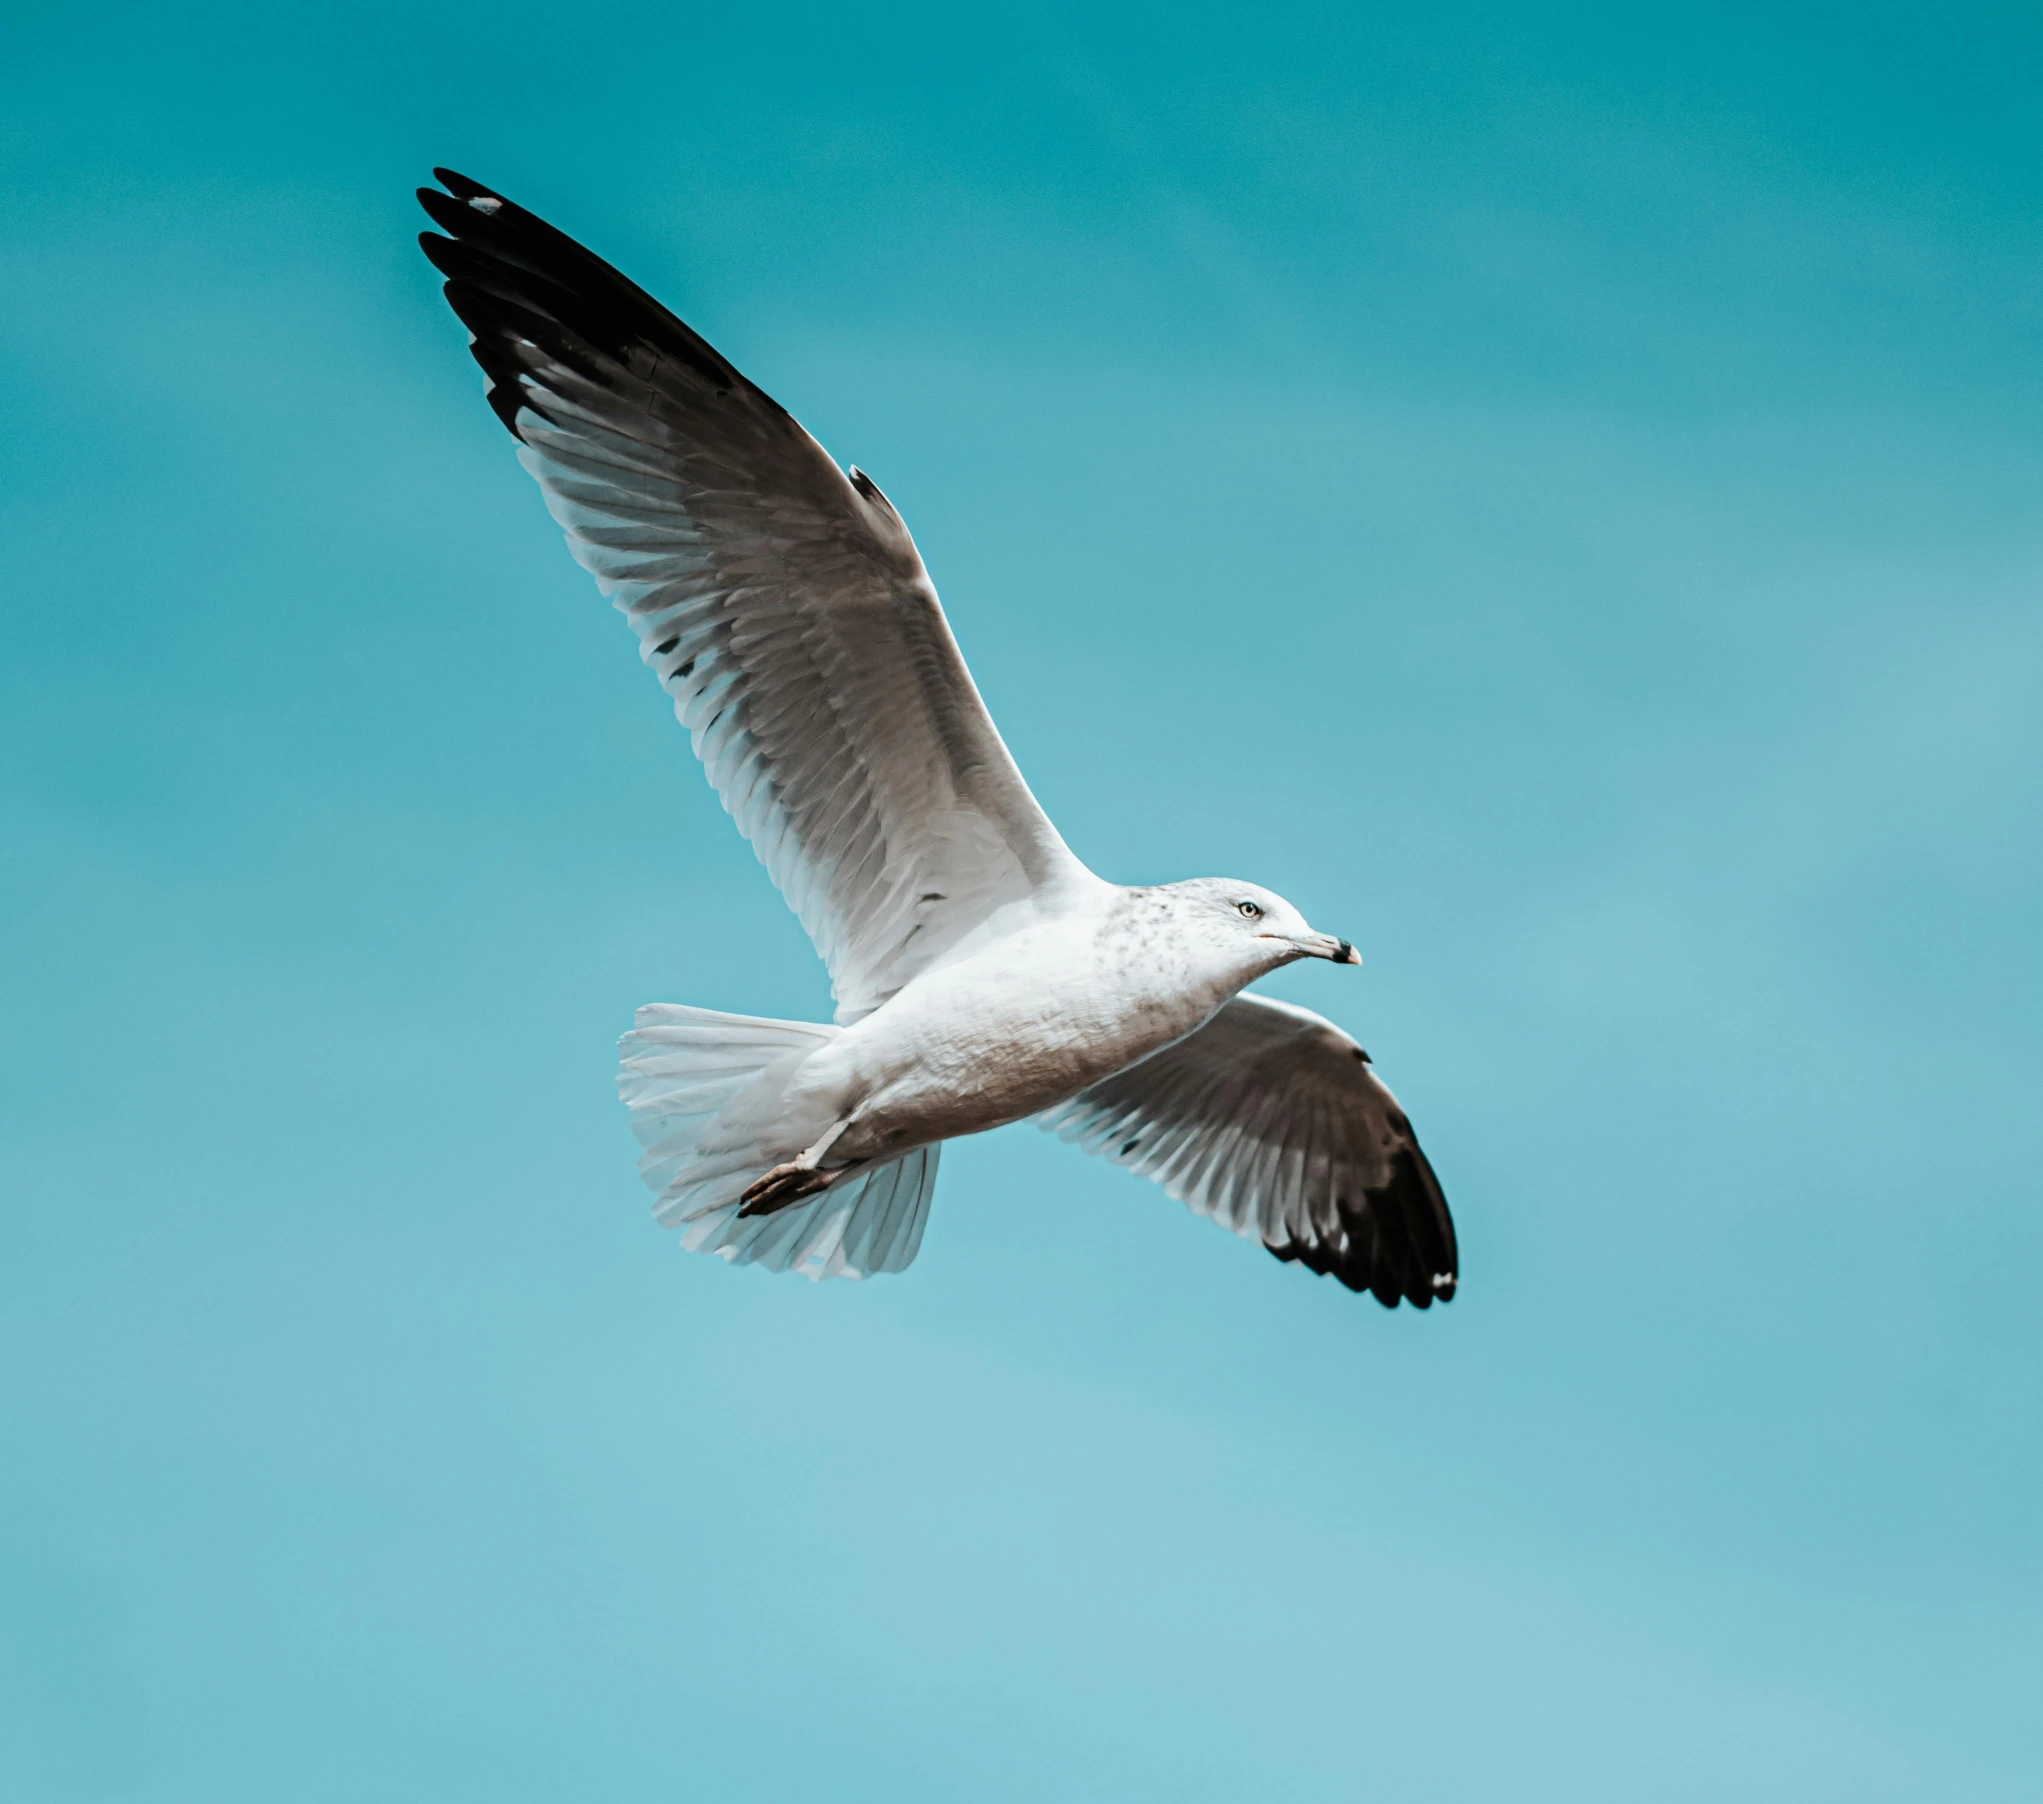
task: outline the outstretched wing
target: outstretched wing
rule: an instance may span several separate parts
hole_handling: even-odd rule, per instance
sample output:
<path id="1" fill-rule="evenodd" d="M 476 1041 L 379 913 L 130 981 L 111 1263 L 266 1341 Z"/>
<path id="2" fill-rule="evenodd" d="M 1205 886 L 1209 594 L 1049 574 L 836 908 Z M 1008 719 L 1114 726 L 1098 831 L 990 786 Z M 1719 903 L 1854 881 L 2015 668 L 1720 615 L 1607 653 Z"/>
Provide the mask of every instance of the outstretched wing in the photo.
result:
<path id="1" fill-rule="evenodd" d="M 800 425 L 670 312 L 574 241 L 474 181 L 439 169 L 447 193 L 421 189 L 420 200 L 446 235 L 420 235 L 490 382 L 489 397 L 579 559 L 632 624 L 718 792 L 829 965 L 841 1022 L 868 1012 L 1000 906 L 1088 878 L 1027 789 L 973 684 L 908 531 L 878 488 L 854 468 L 848 477 Z"/>
<path id="2" fill-rule="evenodd" d="M 1244 993 L 1228 1003 L 1202 1028 L 1037 1119 L 1061 1137 L 1158 1182 L 1169 1195 L 1244 1237 L 1257 1237 L 1280 1259 L 1295 1260 L 1393 1308 L 1401 1298 L 1422 1309 L 1453 1296 L 1458 1279 L 1455 1234 L 1444 1196 L 1406 1118 L 1354 1039 L 1310 1010 Z"/>

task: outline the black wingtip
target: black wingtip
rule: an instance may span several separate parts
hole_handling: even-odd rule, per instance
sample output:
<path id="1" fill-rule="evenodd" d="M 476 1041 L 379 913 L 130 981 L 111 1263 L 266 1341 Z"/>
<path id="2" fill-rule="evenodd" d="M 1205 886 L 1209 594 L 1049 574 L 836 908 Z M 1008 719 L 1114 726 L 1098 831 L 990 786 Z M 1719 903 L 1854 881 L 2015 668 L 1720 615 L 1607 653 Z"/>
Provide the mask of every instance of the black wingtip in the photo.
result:
<path id="1" fill-rule="evenodd" d="M 451 282 L 459 277 L 463 270 L 462 255 L 458 241 L 450 232 L 446 236 L 439 232 L 423 231 L 418 234 L 418 241 L 422 251 L 440 273 Z"/>
<path id="2" fill-rule="evenodd" d="M 1279 1261 L 1296 1262 L 1356 1292 L 1370 1294 L 1387 1310 L 1406 1302 L 1419 1311 L 1452 1301 L 1458 1289 L 1458 1254 L 1453 1227 L 1438 1181 L 1401 1114 L 1392 1119 L 1405 1140 L 1392 1162 L 1387 1181 L 1363 1194 L 1359 1207 L 1339 1205 L 1342 1222 L 1340 1234 L 1317 1242 L 1291 1241 L 1265 1245 Z"/>
<path id="3" fill-rule="evenodd" d="M 434 177 L 448 192 L 461 199 L 481 197 L 502 199 L 493 190 L 449 168 L 436 166 L 433 170 Z"/>

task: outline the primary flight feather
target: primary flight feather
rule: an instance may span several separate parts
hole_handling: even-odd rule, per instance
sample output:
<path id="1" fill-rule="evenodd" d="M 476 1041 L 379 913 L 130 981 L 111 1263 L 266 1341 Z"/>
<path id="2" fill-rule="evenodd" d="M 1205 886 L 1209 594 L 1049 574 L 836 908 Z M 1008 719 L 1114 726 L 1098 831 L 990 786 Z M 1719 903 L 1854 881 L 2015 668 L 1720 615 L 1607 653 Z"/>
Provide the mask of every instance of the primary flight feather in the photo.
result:
<path id="1" fill-rule="evenodd" d="M 1154 1180 L 1197 1212 L 1388 1305 L 1448 1300 L 1457 1285 L 1454 1229 L 1438 1184 L 1404 1116 L 1352 1038 L 1310 1011 L 1241 992 L 1250 981 L 1303 956 L 1358 963 L 1354 950 L 1260 886 L 1218 878 L 1137 889 L 1105 883 L 1073 856 L 1028 789 L 975 688 L 906 526 L 869 477 L 840 468 L 804 429 L 680 320 L 583 247 L 479 183 L 441 169 L 419 198 L 442 232 L 420 235 L 489 380 L 489 399 L 581 562 L 631 623 L 713 785 L 820 950 L 837 1000 L 835 1025 L 781 1022 L 670 1004 L 645 1007 L 624 1042 L 621 1078 L 659 1218 L 692 1249 L 820 1278 L 904 1270 L 919 1248 L 943 1140 L 1030 1118 Z"/>

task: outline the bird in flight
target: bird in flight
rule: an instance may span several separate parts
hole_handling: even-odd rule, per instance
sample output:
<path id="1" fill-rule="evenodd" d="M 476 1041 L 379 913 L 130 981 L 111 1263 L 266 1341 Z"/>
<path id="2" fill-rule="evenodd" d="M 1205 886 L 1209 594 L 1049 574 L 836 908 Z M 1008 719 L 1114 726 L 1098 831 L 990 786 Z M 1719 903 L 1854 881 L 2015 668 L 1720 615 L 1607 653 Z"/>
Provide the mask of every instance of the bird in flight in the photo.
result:
<path id="1" fill-rule="evenodd" d="M 1294 906 L 1257 884 L 1217 877 L 1135 888 L 1105 882 L 1074 857 L 1027 787 L 981 700 L 905 523 L 870 477 L 839 465 L 798 423 L 667 309 L 569 237 L 477 182 L 442 168 L 418 197 L 441 232 L 420 235 L 488 381 L 488 397 L 578 559 L 627 618 L 715 788 L 827 962 L 836 1004 L 834 1025 L 755 1018 L 670 1003 L 645 1006 L 621 1044 L 621 1079 L 657 1216 L 689 1249 L 818 1278 L 903 1271 L 920 1248 L 943 1141 L 1027 1118 L 1155 1182 L 1200 1215 L 1388 1306 L 1450 1300 L 1458 1283 L 1455 1232 L 1442 1192 L 1405 1116 L 1353 1038 L 1311 1011 L 1244 991 L 1247 984 L 1304 957 L 1359 964 L 1350 942 L 1313 929 Z"/>

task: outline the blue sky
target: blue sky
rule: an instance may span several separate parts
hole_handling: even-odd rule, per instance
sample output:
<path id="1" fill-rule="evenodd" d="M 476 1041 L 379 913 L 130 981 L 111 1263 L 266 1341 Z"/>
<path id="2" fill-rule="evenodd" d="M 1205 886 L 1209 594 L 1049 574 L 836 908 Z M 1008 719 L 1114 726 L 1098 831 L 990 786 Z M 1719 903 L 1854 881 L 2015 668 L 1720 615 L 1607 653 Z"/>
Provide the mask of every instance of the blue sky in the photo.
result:
<path id="1" fill-rule="evenodd" d="M 2043 518 L 2043 184 L 2031 94 L 2043 34 L 2026 8 L 965 8 L 73 8 L 19 2 L 1 29 L 0 929 L 10 950 L 0 1022 L 0 1791 L 39 1801 L 971 1800 L 2032 1800 L 2043 1786 L 2043 1330 L 2035 1302 L 2043 1060 Z M 684 1257 L 651 1226 L 611 1087 L 612 1040 L 646 999 L 820 1017 L 822 969 L 702 781 L 660 697 L 514 463 L 423 258 L 411 190 L 439 162 L 504 188 L 648 284 L 900 504 L 997 719 L 1073 849 L 1114 879 L 1249 874 L 1362 945 L 1363 971 L 1293 970 L 1269 986 L 1353 1027 L 1416 1118 L 1457 1209 L 1466 1281 L 1451 1309 L 1391 1315 L 1196 1222 L 1149 1187 L 1021 1127 L 949 1151 L 923 1256 L 902 1279 L 820 1288 Z"/>

